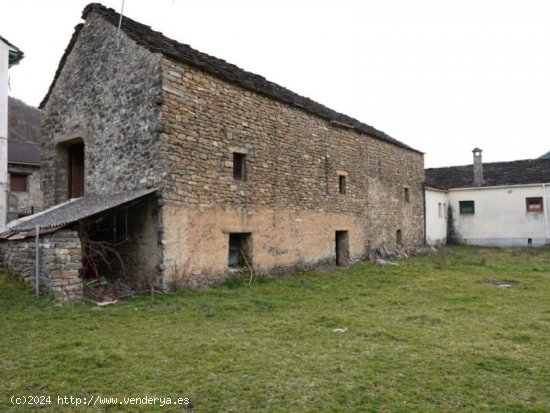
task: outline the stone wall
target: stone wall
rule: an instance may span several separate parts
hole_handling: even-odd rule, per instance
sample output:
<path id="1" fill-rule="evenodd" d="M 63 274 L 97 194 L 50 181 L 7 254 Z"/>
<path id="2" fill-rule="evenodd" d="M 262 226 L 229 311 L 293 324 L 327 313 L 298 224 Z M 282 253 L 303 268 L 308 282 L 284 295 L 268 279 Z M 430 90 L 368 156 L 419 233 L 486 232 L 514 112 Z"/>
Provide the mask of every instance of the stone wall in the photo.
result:
<path id="1" fill-rule="evenodd" d="M 85 146 L 85 193 L 117 192 L 150 186 L 160 180 L 163 172 L 158 169 L 158 147 L 157 143 L 159 115 L 156 99 L 161 89 L 161 59 L 130 40 L 126 35 L 118 36 L 116 28 L 93 13 L 82 28 L 60 74 L 44 108 L 42 157 L 44 201 L 47 207 L 67 199 L 67 145 L 72 142 L 83 141 Z"/>
<path id="2" fill-rule="evenodd" d="M 369 250 L 378 245 L 413 247 L 422 244 L 424 223 L 422 185 L 424 175 L 423 154 L 369 136 L 225 81 L 142 48 L 93 12 L 81 29 L 44 109 L 43 185 L 46 206 L 65 200 L 67 195 L 67 145 L 81 140 L 85 145 L 85 193 L 105 193 L 151 186 L 158 187 L 162 197 L 156 229 L 161 237 L 157 264 L 166 286 L 177 276 L 185 278 L 183 285 L 194 287 L 217 282 L 228 274 L 228 245 L 231 234 L 244 233 L 251 238 L 251 264 L 257 272 L 309 267 L 317 263 L 335 262 L 336 232 L 349 231 L 349 256 L 352 261 L 366 257 Z M 244 158 L 244 180 L 233 179 L 235 153 Z M 138 248 L 147 248 L 148 240 L 136 238 Z M 345 194 L 340 191 L 340 180 L 345 180 Z"/>
<path id="3" fill-rule="evenodd" d="M 77 231 L 63 230 L 53 233 L 40 236 L 40 295 L 52 294 L 56 299 L 63 301 L 79 299 L 83 298 L 83 286 L 79 275 L 82 259 L 81 243 Z M 28 284 L 35 286 L 35 239 L 33 237 L 19 240 L 0 240 L 0 263 L 9 273 L 13 273 Z"/>
<path id="4" fill-rule="evenodd" d="M 42 176 L 40 167 L 31 165 L 14 164 L 10 163 L 8 166 L 8 173 L 21 173 L 27 175 L 27 192 L 18 192 L 8 191 L 8 221 L 15 219 L 18 217 L 19 212 L 30 210 L 32 207 L 41 209 L 43 205 L 43 194 L 41 190 L 41 178 Z"/>
<path id="5" fill-rule="evenodd" d="M 167 58 L 163 62 L 161 157 L 167 176 L 163 183 L 164 268 L 169 279 L 172 270 L 185 268 L 192 285 L 207 284 L 227 271 L 228 238 L 230 233 L 251 233 L 254 268 L 264 272 L 272 268 L 298 266 L 335 259 L 335 231 L 349 231 L 351 260 L 364 258 L 369 247 L 384 244 L 391 248 L 396 246 L 398 229 L 403 247 L 422 245 L 424 224 L 422 184 L 424 175 L 422 154 L 374 138 L 309 114 L 302 110 L 249 91 Z M 233 153 L 244 154 L 246 164 L 244 181 L 233 178 Z M 346 194 L 339 192 L 339 176 L 345 176 Z"/>

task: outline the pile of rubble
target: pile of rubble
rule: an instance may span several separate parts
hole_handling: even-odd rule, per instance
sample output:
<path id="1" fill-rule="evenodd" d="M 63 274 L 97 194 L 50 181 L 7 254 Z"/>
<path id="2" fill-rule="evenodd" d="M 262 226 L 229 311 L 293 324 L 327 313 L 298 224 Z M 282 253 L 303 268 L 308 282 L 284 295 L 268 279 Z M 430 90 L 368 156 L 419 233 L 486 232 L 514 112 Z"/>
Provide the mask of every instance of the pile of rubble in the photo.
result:
<path id="1" fill-rule="evenodd" d="M 377 265 L 386 265 L 381 262 L 388 262 L 389 259 L 406 259 L 412 256 L 419 256 L 434 255 L 438 253 L 437 247 L 418 247 L 405 249 L 403 246 L 397 246 L 393 248 L 388 247 L 384 244 L 380 245 L 382 246 L 376 247 L 369 245 L 367 255 L 368 260 Z"/>

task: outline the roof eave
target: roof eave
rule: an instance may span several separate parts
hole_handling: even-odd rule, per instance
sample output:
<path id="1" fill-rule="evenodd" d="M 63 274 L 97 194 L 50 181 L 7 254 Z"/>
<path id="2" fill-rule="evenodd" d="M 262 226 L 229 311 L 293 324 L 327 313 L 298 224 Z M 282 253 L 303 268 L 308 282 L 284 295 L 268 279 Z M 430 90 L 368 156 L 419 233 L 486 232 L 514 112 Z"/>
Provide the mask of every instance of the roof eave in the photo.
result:
<path id="1" fill-rule="evenodd" d="M 18 64 L 24 57 L 24 53 L 18 50 L 10 50 L 9 53 L 9 62 L 8 67 L 12 68 L 11 67 Z"/>

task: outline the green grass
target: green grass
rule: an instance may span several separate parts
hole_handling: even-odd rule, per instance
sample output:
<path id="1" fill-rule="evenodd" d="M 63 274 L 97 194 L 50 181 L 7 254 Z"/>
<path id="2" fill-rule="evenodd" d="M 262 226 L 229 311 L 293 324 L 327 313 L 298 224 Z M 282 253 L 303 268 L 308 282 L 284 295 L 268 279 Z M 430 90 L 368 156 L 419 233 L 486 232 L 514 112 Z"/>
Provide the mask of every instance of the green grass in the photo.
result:
<path id="1" fill-rule="evenodd" d="M 417 257 L 401 262 L 399 267 L 373 267 L 369 262 L 322 274 L 306 274 L 271 280 L 258 280 L 251 286 L 234 282 L 217 289 L 137 298 L 100 309 L 83 303 L 60 306 L 48 299 L 34 299 L 31 291 L 1 275 L 0 284 L 0 411 L 36 411 L 28 407 L 16 409 L 8 402 L 12 395 L 52 395 L 52 405 L 39 411 L 187 411 L 177 406 L 102 406 L 90 407 L 56 406 L 57 396 L 94 397 L 188 397 L 199 412 L 549 412 L 550 404 L 550 249 L 511 250 L 483 248 L 453 247 L 434 257 Z M 496 287 L 491 281 L 520 281 L 511 288 Z M 337 328 L 348 329 L 344 332 L 333 332 Z"/>

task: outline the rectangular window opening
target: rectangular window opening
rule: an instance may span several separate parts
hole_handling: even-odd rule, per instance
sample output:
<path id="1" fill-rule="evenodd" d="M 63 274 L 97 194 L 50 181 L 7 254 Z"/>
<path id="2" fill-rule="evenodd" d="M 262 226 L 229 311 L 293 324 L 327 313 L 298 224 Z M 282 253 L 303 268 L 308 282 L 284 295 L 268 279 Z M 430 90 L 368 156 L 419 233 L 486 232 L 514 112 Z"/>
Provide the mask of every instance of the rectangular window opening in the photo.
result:
<path id="1" fill-rule="evenodd" d="M 529 212 L 543 212 L 543 201 L 542 197 L 532 197 L 530 198 L 526 198 L 526 211 Z"/>
<path id="2" fill-rule="evenodd" d="M 474 201 L 459 201 L 459 210 L 460 214 L 474 214 L 475 212 L 475 206 Z"/>
<path id="3" fill-rule="evenodd" d="M 10 173 L 10 190 L 13 192 L 26 192 L 28 191 L 27 180 L 27 176 L 26 174 L 16 173 Z"/>
<path id="4" fill-rule="evenodd" d="M 399 248 L 402 244 L 402 230 L 400 229 L 399 228 L 396 232 L 396 244 Z"/>
<path id="5" fill-rule="evenodd" d="M 251 233 L 229 233 L 228 265 L 231 267 L 252 267 L 252 252 Z"/>
<path id="6" fill-rule="evenodd" d="M 241 153 L 234 152 L 233 155 L 233 179 L 242 181 L 246 180 L 245 167 L 246 155 Z"/>
<path id="7" fill-rule="evenodd" d="M 439 218 L 443 218 L 443 208 L 444 208 L 442 203 L 438 203 L 438 216 Z"/>
<path id="8" fill-rule="evenodd" d="M 346 194 L 346 176 L 344 175 L 339 175 L 339 193 L 342 194 Z"/>
<path id="9" fill-rule="evenodd" d="M 405 187 L 404 190 L 404 197 L 406 203 L 410 202 L 410 193 L 409 188 Z"/>

